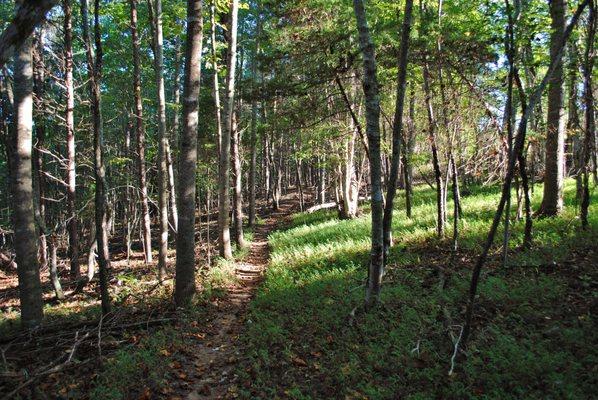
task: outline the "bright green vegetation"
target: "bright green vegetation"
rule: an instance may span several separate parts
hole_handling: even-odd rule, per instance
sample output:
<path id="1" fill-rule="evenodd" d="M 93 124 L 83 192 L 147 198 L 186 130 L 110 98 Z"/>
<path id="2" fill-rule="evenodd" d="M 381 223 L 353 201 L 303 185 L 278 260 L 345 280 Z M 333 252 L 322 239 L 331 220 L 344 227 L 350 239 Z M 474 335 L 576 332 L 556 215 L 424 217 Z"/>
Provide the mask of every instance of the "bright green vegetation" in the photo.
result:
<path id="1" fill-rule="evenodd" d="M 339 221 L 331 211 L 297 215 L 289 229 L 271 234 L 272 260 L 264 284 L 252 304 L 245 339 L 248 359 L 240 369 L 245 383 L 243 393 L 246 398 L 338 399 L 465 399 L 520 399 L 525 398 L 582 399 L 592 397 L 598 382 L 596 371 L 598 360 L 595 319 L 589 305 L 596 301 L 598 216 L 597 195 L 592 200 L 590 230 L 583 232 L 575 215 L 575 183 L 569 180 L 566 189 L 566 206 L 562 215 L 554 219 L 534 220 L 534 246 L 531 250 L 521 251 L 523 221 L 514 223 L 508 268 L 501 268 L 499 234 L 491 258 L 482 275 L 473 334 L 466 360 L 457 362 L 453 376 L 449 376 L 453 346 L 448 331 L 459 337 L 472 267 L 488 229 L 499 193 L 496 187 L 473 188 L 463 199 L 464 218 L 460 225 L 460 251 L 453 257 L 449 239 L 436 239 L 434 192 L 425 186 L 416 189 L 413 219 L 407 219 L 403 210 L 404 199 L 399 199 L 393 229 L 396 242 L 384 281 L 381 306 L 367 313 L 362 308 L 369 247 L 369 213 L 355 220 Z M 445 289 L 439 288 L 441 267 L 446 277 Z M 536 186 L 534 206 L 539 204 L 542 189 Z"/>

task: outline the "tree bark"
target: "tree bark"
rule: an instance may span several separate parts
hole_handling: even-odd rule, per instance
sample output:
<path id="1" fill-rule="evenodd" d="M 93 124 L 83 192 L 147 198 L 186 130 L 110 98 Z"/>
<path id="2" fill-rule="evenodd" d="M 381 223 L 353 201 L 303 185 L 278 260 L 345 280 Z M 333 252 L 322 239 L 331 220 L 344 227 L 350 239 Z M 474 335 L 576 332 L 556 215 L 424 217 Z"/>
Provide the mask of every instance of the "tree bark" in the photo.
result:
<path id="1" fill-rule="evenodd" d="M 401 145 L 403 133 L 403 121 L 402 121 L 406 88 L 406 81 L 408 61 L 408 51 L 411 26 L 413 4 L 413 0 L 406 0 L 405 9 L 401 35 L 401 41 L 398 61 L 397 92 L 396 105 L 393 125 L 392 148 L 392 156 L 383 221 L 383 237 L 385 264 L 386 262 L 392 239 L 392 222 L 394 202 L 394 198 L 396 194 L 401 154 Z"/>
<path id="2" fill-rule="evenodd" d="M 366 13 L 363 0 L 354 0 L 353 2 L 359 36 L 360 49 L 363 57 L 364 73 L 363 88 L 366 101 L 366 130 L 370 155 L 371 202 L 372 214 L 371 247 L 369 274 L 365 300 L 366 308 L 376 304 L 379 300 L 383 270 L 383 231 L 382 227 L 383 211 L 382 179 L 381 172 L 380 129 L 380 106 L 379 89 L 377 77 L 377 70 L 374 47 L 367 22 Z"/>
<path id="3" fill-rule="evenodd" d="M 260 50 L 259 42 L 261 33 L 261 19 L 258 17 L 256 32 L 256 41 L 254 53 L 251 66 L 252 78 L 252 88 L 253 90 L 251 104 L 251 113 L 250 154 L 249 189 L 249 201 L 248 224 L 250 227 L 254 227 L 256 216 L 256 174 L 257 152 L 257 115 L 258 111 L 257 100 L 258 89 L 257 82 L 257 60 Z"/>
<path id="4" fill-rule="evenodd" d="M 141 69 L 139 53 L 139 39 L 137 29 L 137 0 L 130 0 L 130 18 L 132 42 L 133 60 L 133 80 L 134 90 L 135 112 L 138 165 L 138 172 L 139 190 L 141 203 L 142 221 L 143 245 L 146 265 L 152 263 L 151 231 L 149 211 L 147 183 L 145 156 L 145 133 L 143 125 L 143 110 L 141 92 Z"/>
<path id="5" fill-rule="evenodd" d="M 16 151 L 13 156 L 14 168 L 13 173 L 14 181 L 12 186 L 13 218 L 15 242 L 14 240 L 19 286 L 19 293 L 21 309 L 21 323 L 24 328 L 33 328 L 41 323 L 43 316 L 43 303 L 39 272 L 38 247 L 34 215 L 32 167 L 33 83 L 32 52 L 32 39 L 27 39 L 15 52 L 14 75 L 14 111 Z M 17 15 L 20 7 L 17 4 Z"/>
<path id="6" fill-rule="evenodd" d="M 232 251 L 230 237 L 230 200 L 229 196 L 230 188 L 230 163 L 232 121 L 234 110 L 234 102 L 235 78 L 237 51 L 237 32 L 238 0 L 232 0 L 229 21 L 229 38 L 227 60 L 226 90 L 224 104 L 224 111 L 221 147 L 220 149 L 219 178 L 219 211 L 218 216 L 219 238 L 219 248 L 220 256 L 227 259 L 232 258 Z"/>
<path id="7" fill-rule="evenodd" d="M 564 162 L 565 122 L 564 113 L 564 74 L 562 58 L 558 51 L 559 45 L 562 40 L 565 27 L 565 20 L 566 0 L 550 0 L 551 26 L 551 35 L 550 56 L 556 63 L 555 71 L 549 83 L 548 96 L 547 131 L 546 146 L 543 200 L 538 214 L 544 216 L 554 216 L 562 210 L 563 204 Z"/>
<path id="8" fill-rule="evenodd" d="M 158 201 L 160 225 L 158 265 L 158 276 L 159 280 L 163 280 L 167 272 L 168 244 L 168 204 L 169 200 L 168 191 L 169 174 L 168 167 L 168 141 L 166 125 L 166 105 L 164 81 L 163 52 L 162 0 L 154 0 L 153 8 L 150 1 L 150 5 L 153 9 L 151 22 L 153 26 L 154 36 L 154 65 L 157 87 L 158 109 L 159 160 L 159 168 Z"/>
<path id="9" fill-rule="evenodd" d="M 64 24 L 64 60 L 65 66 L 66 112 L 65 118 L 66 128 L 67 156 L 67 206 L 69 242 L 70 273 L 74 277 L 80 276 L 79 255 L 78 220 L 76 210 L 76 146 L 74 124 L 74 91 L 73 68 L 72 29 L 72 12 L 70 0 L 63 0 Z"/>
<path id="10" fill-rule="evenodd" d="M 242 182 L 242 172 L 240 154 L 240 134 L 237 123 L 237 113 L 233 111 L 233 117 L 231 129 L 231 155 L 233 162 L 233 175 L 234 179 L 233 202 L 233 217 L 234 239 L 239 249 L 246 247 L 243 232 L 243 215 Z"/>
<path id="11" fill-rule="evenodd" d="M 440 168 L 436 138 L 436 129 L 437 125 L 432 104 L 432 95 L 430 85 L 430 74 L 427 54 L 424 51 L 423 58 L 423 82 L 426 108 L 428 119 L 428 138 L 430 143 L 432 154 L 432 160 L 436 186 L 437 214 L 437 233 L 440 237 L 444 235 L 444 225 L 446 218 L 446 214 L 444 206 L 444 188 L 442 184 L 442 174 Z M 422 21 L 421 32 L 422 36 L 428 34 L 424 28 L 424 21 Z M 423 19 L 424 8 L 420 0 L 420 13 Z"/>
<path id="12" fill-rule="evenodd" d="M 412 86 L 410 98 L 409 113 L 409 121 L 408 130 L 405 132 L 406 136 L 403 141 L 402 150 L 403 148 L 402 157 L 403 169 L 405 185 L 405 192 L 406 214 L 408 218 L 412 218 L 412 204 L 413 192 L 412 188 L 413 170 L 411 159 L 415 144 L 415 93 Z"/>
<path id="13" fill-rule="evenodd" d="M 95 51 L 91 38 L 89 27 L 88 7 L 87 0 L 81 0 L 82 29 L 86 54 L 91 103 L 92 125 L 94 136 L 94 153 L 95 201 L 95 221 L 99 271 L 102 313 L 107 314 L 111 309 L 111 303 L 108 290 L 110 267 L 110 259 L 108 245 L 106 198 L 107 183 L 104 162 L 104 152 L 103 125 L 101 105 L 101 92 L 100 85 L 102 70 L 102 56 L 101 35 L 99 23 L 99 0 L 94 0 L 94 33 Z"/>
<path id="14" fill-rule="evenodd" d="M 174 86 L 173 101 L 175 108 L 172 131 L 172 143 L 178 143 L 179 133 L 179 119 L 180 113 L 179 109 L 180 99 L 180 72 L 181 56 L 180 41 L 177 39 L 175 59 L 175 74 L 173 82 Z M 176 188 L 174 170 L 174 164 L 171 149 L 171 142 L 167 142 L 167 155 L 169 178 L 170 208 L 172 224 L 175 235 L 175 237 L 178 230 L 178 213 L 176 197 Z"/>
<path id="15" fill-rule="evenodd" d="M 582 187 L 583 185 L 580 212 L 580 216 L 583 228 L 587 229 L 589 225 L 588 220 L 588 211 L 590 203 L 590 186 L 589 182 L 590 168 L 590 157 L 593 146 L 595 152 L 595 126 L 594 103 L 593 84 L 594 46 L 597 22 L 596 15 L 596 5 L 595 0 L 590 0 L 590 14 L 588 24 L 588 29 L 583 67 L 584 83 L 585 123 L 585 128 L 582 167 L 583 178 Z"/>
<path id="16" fill-rule="evenodd" d="M 33 82 L 35 121 L 35 142 L 33 150 L 34 188 L 34 208 L 35 216 L 38 227 L 39 246 L 38 251 L 38 257 L 40 264 L 40 270 L 45 270 L 48 265 L 48 251 L 46 225 L 46 178 L 44 172 L 44 161 L 43 150 L 45 145 L 46 133 L 45 119 L 43 112 L 44 89 L 45 73 L 44 69 L 43 50 L 44 46 L 43 41 L 43 26 L 33 37 Z"/>
<path id="17" fill-rule="evenodd" d="M 19 6 L 14 17 L 10 23 L 4 30 L 0 36 L 0 68 L 2 68 L 9 59 L 31 35 L 35 28 L 45 21 L 47 12 L 57 4 L 58 0 L 19 0 Z"/>
<path id="18" fill-rule="evenodd" d="M 197 134 L 202 45 L 203 34 L 202 5 L 202 0 L 187 0 L 187 28 L 184 85 L 183 102 L 183 129 L 180 140 L 179 163 L 178 194 L 179 224 L 176 243 L 176 269 L 174 298 L 177 306 L 185 306 L 192 300 L 196 290 L 195 281 L 195 204 L 197 149 Z"/>
<path id="19" fill-rule="evenodd" d="M 57 268 L 57 251 L 56 238 L 54 234 L 51 234 L 49 240 L 50 266 L 49 268 L 50 272 L 50 277 L 55 293 L 57 299 L 62 301 L 65 297 L 60 281 Z"/>

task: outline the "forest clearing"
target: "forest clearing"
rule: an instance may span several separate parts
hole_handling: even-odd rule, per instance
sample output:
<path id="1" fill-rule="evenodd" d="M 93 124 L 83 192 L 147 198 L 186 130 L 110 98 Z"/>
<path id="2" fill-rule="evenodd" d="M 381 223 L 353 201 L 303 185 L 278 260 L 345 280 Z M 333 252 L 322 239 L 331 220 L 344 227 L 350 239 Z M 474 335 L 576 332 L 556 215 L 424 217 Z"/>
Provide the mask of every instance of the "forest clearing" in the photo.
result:
<path id="1" fill-rule="evenodd" d="M 596 114 L 596 0 L 186 0 L 9 0 L 0 5 L 0 399 L 344 399 L 592 399 L 598 388 L 597 290 L 598 286 L 598 176 Z"/>

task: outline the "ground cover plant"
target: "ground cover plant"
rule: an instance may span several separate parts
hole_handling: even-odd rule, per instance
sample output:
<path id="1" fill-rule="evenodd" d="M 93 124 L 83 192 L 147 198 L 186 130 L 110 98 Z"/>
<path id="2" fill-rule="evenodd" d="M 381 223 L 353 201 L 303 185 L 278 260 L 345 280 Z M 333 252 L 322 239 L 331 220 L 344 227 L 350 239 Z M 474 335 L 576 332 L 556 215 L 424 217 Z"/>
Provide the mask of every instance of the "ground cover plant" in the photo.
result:
<path id="1" fill-rule="evenodd" d="M 592 397 L 596 384 L 596 361 L 595 312 L 598 252 L 595 243 L 598 231 L 598 221 L 593 217 L 589 231 L 581 231 L 575 213 L 575 184 L 569 181 L 564 192 L 569 211 L 556 218 L 535 220 L 535 241 L 530 249 L 521 249 L 523 221 L 514 222 L 507 266 L 502 267 L 500 241 L 494 248 L 489 266 L 483 275 L 475 318 L 476 332 L 465 359 L 458 360 L 449 376 L 454 346 L 450 336 L 458 337 L 463 324 L 463 310 L 472 267 L 493 213 L 498 187 L 476 187 L 464 198 L 459 251 L 450 252 L 449 239 L 437 239 L 435 235 L 433 191 L 420 185 L 415 192 L 413 219 L 406 218 L 400 198 L 392 228 L 396 243 L 390 257 L 380 307 L 366 314 L 361 310 L 369 242 L 369 214 L 350 221 L 338 220 L 334 212 L 324 211 L 294 216 L 292 228 L 271 234 L 272 260 L 263 285 L 252 304 L 247 332 L 244 336 L 250 357 L 243 367 L 250 384 L 244 391 L 246 398 L 294 398 L 299 399 L 342 398 L 363 399 L 420 398 L 561 398 L 580 399 Z M 534 204 L 539 200 L 537 187 Z"/>

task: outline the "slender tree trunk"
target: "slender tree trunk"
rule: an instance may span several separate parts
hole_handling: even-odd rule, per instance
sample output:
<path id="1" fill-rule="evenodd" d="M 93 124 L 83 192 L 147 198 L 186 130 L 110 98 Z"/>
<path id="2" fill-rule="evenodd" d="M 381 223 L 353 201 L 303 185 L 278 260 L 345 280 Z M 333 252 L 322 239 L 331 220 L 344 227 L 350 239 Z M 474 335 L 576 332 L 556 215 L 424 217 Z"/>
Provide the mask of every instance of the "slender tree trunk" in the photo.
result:
<path id="1" fill-rule="evenodd" d="M 231 129 L 231 155 L 233 162 L 233 176 L 234 180 L 233 201 L 233 217 L 234 239 L 239 249 L 246 247 L 243 232 L 243 210 L 242 206 L 243 202 L 242 195 L 242 172 L 240 154 L 240 134 L 237 123 L 237 113 L 233 111 L 233 117 Z"/>
<path id="2" fill-rule="evenodd" d="M 432 104 L 432 95 L 430 85 L 430 74 L 427 53 L 423 54 L 423 82 L 426 108 L 428 119 L 428 138 L 431 146 L 433 167 L 434 171 L 436 187 L 437 213 L 437 233 L 439 237 L 444 235 L 445 212 L 444 203 L 444 194 L 442 182 L 442 176 L 439 162 L 436 139 L 436 128 L 437 126 Z M 423 36 L 427 33 L 423 26 L 424 20 L 422 24 L 421 32 Z M 424 11 L 422 2 L 420 0 L 420 15 Z"/>
<path id="3" fill-rule="evenodd" d="M 150 264 L 152 260 L 151 231 L 148 198 L 147 181 L 145 161 L 145 133 L 143 125 L 143 110 L 141 92 L 141 68 L 139 52 L 139 39 L 137 29 L 137 0 L 130 0 L 131 13 L 130 16 L 133 56 L 133 77 L 135 109 L 136 133 L 137 145 L 139 190 L 140 194 L 142 217 L 142 238 L 146 264 Z"/>
<path id="4" fill-rule="evenodd" d="M 43 113 L 44 87 L 45 73 L 44 69 L 43 50 L 44 46 L 43 39 L 43 27 L 33 36 L 33 83 L 34 99 L 35 121 L 35 142 L 33 150 L 34 188 L 34 210 L 38 227 L 39 246 L 38 251 L 40 266 L 40 270 L 45 270 L 48 265 L 48 253 L 46 225 L 46 181 L 44 167 L 44 157 L 43 152 L 46 137 L 45 120 Z"/>
<path id="5" fill-rule="evenodd" d="M 363 88 L 366 100 L 366 117 L 367 125 L 366 129 L 368 140 L 370 159 L 371 201 L 372 214 L 371 249 L 368 282 L 365 301 L 366 308 L 378 302 L 380 293 L 383 270 L 383 206 L 381 166 L 380 135 L 380 100 L 374 47 L 367 22 L 363 0 L 354 0 L 353 2 L 359 36 L 360 49 L 363 57 L 364 71 L 364 77 Z"/>
<path id="6" fill-rule="evenodd" d="M 183 102 L 183 130 L 181 134 L 179 155 L 178 200 L 180 213 L 176 244 L 176 270 L 174 298 L 177 306 L 185 306 L 191 301 L 196 291 L 195 280 L 195 207 L 196 177 L 197 149 L 197 135 L 200 81 L 201 75 L 201 59 L 203 34 L 202 5 L 202 0 L 187 0 L 187 28 L 184 85 Z"/>
<path id="7" fill-rule="evenodd" d="M 43 316 L 43 303 L 39 272 L 38 247 L 34 215 L 32 165 L 33 86 L 32 49 L 32 39 L 27 39 L 15 52 L 14 75 L 14 111 L 16 151 L 13 157 L 14 165 L 12 191 L 14 235 L 14 240 L 19 286 L 19 293 L 21 309 L 21 323 L 24 328 L 33 328 L 41 323 Z"/>
<path id="8" fill-rule="evenodd" d="M 412 205 L 413 191 L 412 187 L 413 173 L 413 168 L 411 162 L 411 156 L 412 156 L 415 144 L 415 94 L 412 86 L 410 98 L 409 113 L 409 123 L 407 132 L 405 132 L 407 137 L 404 139 L 402 148 L 403 150 L 402 157 L 405 187 L 406 216 L 411 219 L 412 216 Z"/>
<path id="9" fill-rule="evenodd" d="M 394 198 L 396 194 L 400 160 L 401 156 L 401 145 L 403 133 L 403 121 L 402 121 L 406 88 L 406 81 L 408 61 L 408 51 L 411 26 L 413 4 L 413 0 L 406 0 L 405 9 L 401 37 L 401 42 L 398 60 L 397 93 L 396 104 L 393 126 L 392 147 L 392 158 L 388 184 L 386 202 L 384 212 L 383 224 L 384 250 L 385 263 L 386 263 L 392 240 L 392 222 L 394 203 Z"/>
<path id="10" fill-rule="evenodd" d="M 459 191 L 458 176 L 458 171 L 454 157 L 453 153 L 451 151 L 449 162 L 451 166 L 452 184 L 452 195 L 454 204 L 453 213 L 453 251 L 457 252 L 458 248 L 459 228 L 459 221 L 461 204 Z"/>
<path id="11" fill-rule="evenodd" d="M 168 141 L 166 125 L 166 105 L 164 81 L 163 52 L 162 4 L 161 0 L 154 0 L 153 10 L 154 44 L 154 61 L 157 87 L 158 109 L 159 158 L 159 182 L 158 187 L 159 191 L 158 200 L 160 227 L 159 245 L 158 276 L 159 280 L 163 280 L 167 272 L 168 242 L 168 201 L 169 203 L 168 188 L 169 175 L 168 166 Z"/>
<path id="12" fill-rule="evenodd" d="M 297 180 L 296 184 L 298 189 L 299 195 L 300 207 L 300 211 L 303 212 L 304 210 L 304 195 L 302 178 L 301 167 L 301 163 L 300 161 L 296 159 L 295 161 L 296 169 L 296 180 Z"/>
<path id="13" fill-rule="evenodd" d="M 318 189 L 317 187 L 318 193 L 318 203 L 323 205 L 326 201 L 326 168 L 324 165 L 324 156 L 318 158 Z"/>
<path id="14" fill-rule="evenodd" d="M 551 26 L 551 39 L 550 52 L 551 60 L 556 60 L 556 68 L 549 84 L 548 95 L 547 133 L 546 144 L 543 200 L 538 214 L 545 216 L 553 216 L 559 213 L 563 206 L 564 162 L 565 123 L 564 112 L 564 76 L 562 55 L 558 55 L 558 47 L 562 40 L 565 27 L 565 20 L 566 0 L 550 0 Z"/>
<path id="15" fill-rule="evenodd" d="M 65 297 L 60 281 L 57 268 L 57 251 L 56 238 L 54 234 L 51 234 L 49 240 L 50 264 L 49 271 L 50 269 L 50 276 L 51 282 L 58 300 L 63 300 Z"/>
<path id="16" fill-rule="evenodd" d="M 342 164 L 340 166 L 340 183 L 342 201 L 342 205 L 340 215 L 340 219 L 354 219 L 357 215 L 358 197 L 355 192 L 356 192 L 354 175 L 355 143 L 355 139 L 356 129 L 352 121 L 349 123 L 351 135 L 344 143 Z"/>
<path id="17" fill-rule="evenodd" d="M 268 133 L 264 133 L 262 137 L 263 147 L 263 163 L 264 171 L 263 175 L 264 187 L 264 194 L 266 201 L 266 205 L 268 205 L 270 200 L 271 184 L 271 158 L 270 141 Z"/>
<path id="18" fill-rule="evenodd" d="M 532 212 L 530 194 L 530 188 L 526 163 L 526 158 L 523 147 L 518 154 L 517 153 L 519 170 L 524 201 L 525 219 L 524 239 L 523 246 L 528 249 L 532 243 L 532 233 L 533 227 Z M 522 115 L 526 113 L 527 105 L 527 101 L 524 88 L 517 68 L 514 68 L 514 80 L 518 89 L 522 113 Z"/>
<path id="19" fill-rule="evenodd" d="M 95 188 L 95 219 L 101 298 L 103 315 L 109 313 L 111 308 L 111 303 L 108 290 L 110 267 L 110 259 L 108 247 L 107 217 L 106 208 L 106 173 L 104 163 L 103 124 L 101 106 L 101 94 L 100 85 L 102 69 L 102 56 L 101 35 L 99 23 L 99 0 L 94 0 L 94 31 L 95 51 L 92 42 L 89 27 L 88 7 L 87 0 L 81 0 L 82 27 L 87 60 L 90 95 L 91 99 L 92 127 L 94 134 L 94 166 Z"/>
<path id="20" fill-rule="evenodd" d="M 436 188 L 437 212 L 437 233 L 439 237 L 444 235 L 445 210 L 444 207 L 444 190 L 442 182 L 442 176 L 440 168 L 436 140 L 436 123 L 433 110 L 431 98 L 431 92 L 429 84 L 430 76 L 429 70 L 427 62 L 427 58 L 424 54 L 424 88 L 426 99 L 425 99 L 428 116 L 428 136 L 432 151 L 432 159 L 435 178 Z"/>
<path id="21" fill-rule="evenodd" d="M 74 124 L 74 91 L 73 68 L 72 31 L 72 12 L 70 0 L 63 0 L 64 24 L 64 52 L 65 74 L 66 102 L 66 113 L 65 117 L 66 127 L 67 157 L 67 210 L 69 241 L 69 246 L 70 270 L 71 276 L 76 277 L 80 276 L 79 255 L 78 220 L 76 206 L 76 148 Z"/>
<path id="22" fill-rule="evenodd" d="M 179 133 L 179 123 L 180 85 L 180 71 L 181 47 L 180 42 L 177 39 L 175 59 L 175 64 L 174 89 L 173 102 L 175 106 L 175 110 L 173 119 L 172 136 L 172 143 L 178 143 Z M 176 189 L 175 182 L 174 165 L 170 142 L 167 142 L 167 154 L 169 180 L 170 206 L 171 218 L 175 236 L 178 230 L 178 213 L 176 197 Z"/>
<path id="23" fill-rule="evenodd" d="M 585 121 L 585 130 L 582 165 L 583 177 L 583 181 L 582 198 L 580 210 L 580 216 L 583 228 L 585 229 L 589 226 L 588 219 L 588 211 L 590 203 L 590 186 L 589 182 L 590 166 L 590 156 L 592 152 L 592 147 L 596 147 L 595 138 L 596 133 L 595 128 L 594 101 L 593 86 L 593 67 L 595 54 L 594 51 L 594 45 L 597 21 L 596 16 L 596 4 L 595 0 L 590 0 L 590 14 L 588 24 L 588 29 L 584 61 L 583 65 L 584 85 Z"/>
<path id="24" fill-rule="evenodd" d="M 129 265 L 132 251 L 132 242 L 131 235 L 136 214 L 131 187 L 130 178 L 132 176 L 130 163 L 128 163 L 125 170 L 126 177 L 125 182 L 126 187 L 124 191 L 125 197 L 125 224 L 124 222 L 125 230 L 124 238 L 127 258 L 127 265 Z M 131 135 L 133 128 L 132 123 L 128 120 L 125 130 L 125 141 L 124 156 L 129 159 L 132 159 L 131 152 Z"/>
<path id="25" fill-rule="evenodd" d="M 212 0 L 210 11 L 211 33 L 211 50 L 213 74 L 213 95 L 215 106 L 215 111 L 217 135 L 217 144 L 218 154 L 221 155 L 222 129 L 222 110 L 220 98 L 219 79 L 219 68 L 217 60 L 216 24 L 216 0 Z"/>
<path id="26" fill-rule="evenodd" d="M 261 19 L 258 17 L 256 33 L 256 43 L 255 52 L 253 56 L 251 67 L 252 75 L 252 88 L 253 90 L 251 104 L 251 113 L 250 154 L 249 189 L 249 217 L 248 224 L 251 228 L 254 226 L 256 217 L 256 173 L 257 151 L 257 111 L 258 113 L 257 101 L 258 87 L 256 83 L 257 79 L 257 57 L 260 51 L 259 41 L 261 33 Z"/>
<path id="27" fill-rule="evenodd" d="M 219 212 L 218 216 L 219 238 L 219 248 L 220 256 L 227 259 L 232 258 L 232 251 L 230 239 L 230 200 L 229 196 L 230 188 L 230 163 L 232 123 L 234 108 L 234 102 L 235 78 L 237 51 L 237 32 L 238 0 L 232 0 L 229 22 L 229 38 L 227 60 L 227 68 L 226 87 L 224 107 L 224 112 L 221 147 L 220 149 L 219 178 Z"/>
<path id="28" fill-rule="evenodd" d="M 513 111 L 514 113 L 513 104 L 514 68 L 515 47 L 514 35 L 513 18 L 510 5 L 509 0 L 505 0 L 508 19 L 508 24 L 505 37 L 505 54 L 506 52 L 509 67 L 507 89 L 507 96 L 505 108 L 505 115 L 507 139 L 508 150 L 509 158 L 513 150 Z M 505 209 L 504 223 L 503 247 L 502 251 L 503 267 L 506 267 L 508 259 L 508 245 L 510 233 L 511 190 L 507 194 Z"/>

